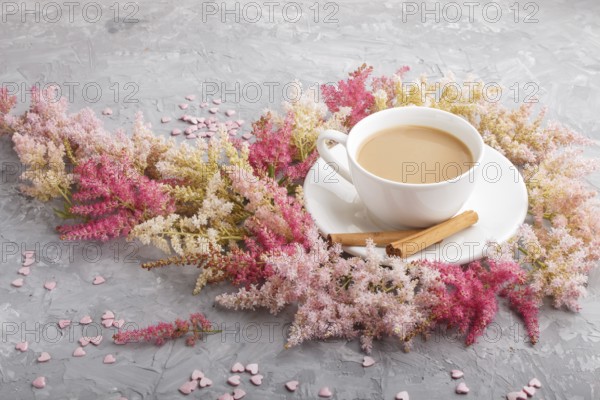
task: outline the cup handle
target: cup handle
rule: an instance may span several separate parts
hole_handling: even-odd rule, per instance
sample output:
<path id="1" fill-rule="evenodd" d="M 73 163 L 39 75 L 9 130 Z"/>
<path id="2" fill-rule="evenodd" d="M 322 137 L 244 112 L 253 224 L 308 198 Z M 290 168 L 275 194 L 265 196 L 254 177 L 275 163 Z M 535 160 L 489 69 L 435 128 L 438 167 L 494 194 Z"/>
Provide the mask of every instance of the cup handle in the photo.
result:
<path id="1" fill-rule="evenodd" d="M 352 184 L 352 178 L 349 169 L 341 165 L 336 160 L 327 144 L 327 140 L 331 140 L 337 142 L 345 147 L 347 141 L 348 135 L 335 130 L 325 130 L 319 134 L 317 141 L 317 149 L 319 154 L 330 167 L 334 168 L 337 173 L 343 178 Z"/>

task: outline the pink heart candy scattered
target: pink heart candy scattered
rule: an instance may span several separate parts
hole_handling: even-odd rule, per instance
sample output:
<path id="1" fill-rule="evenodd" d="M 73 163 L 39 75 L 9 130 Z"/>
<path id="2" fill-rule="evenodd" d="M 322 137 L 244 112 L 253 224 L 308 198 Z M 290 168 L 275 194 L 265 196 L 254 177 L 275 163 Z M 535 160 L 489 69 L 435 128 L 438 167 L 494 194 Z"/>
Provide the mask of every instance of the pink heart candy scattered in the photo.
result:
<path id="1" fill-rule="evenodd" d="M 196 139 L 198 136 L 195 134 L 193 133 L 188 135 L 187 134 L 186 139 Z"/>
<path id="2" fill-rule="evenodd" d="M 216 114 L 218 112 L 218 108 L 214 107 L 215 108 L 210 108 L 209 111 L 211 114 Z"/>
<path id="3" fill-rule="evenodd" d="M 80 319 L 79 323 L 85 325 L 90 324 L 92 321 L 92 319 L 88 314 Z"/>
<path id="4" fill-rule="evenodd" d="M 319 390 L 318 395 L 319 397 L 328 398 L 332 397 L 333 393 L 331 391 L 328 387 L 324 387 Z"/>
<path id="5" fill-rule="evenodd" d="M 97 346 L 102 342 L 103 338 L 103 336 L 99 335 L 101 336 L 98 336 L 90 338 L 90 342 L 96 346 Z"/>
<path id="6" fill-rule="evenodd" d="M 185 103 L 181 104 L 179 104 L 179 108 L 182 110 L 184 110 L 188 109 L 189 105 Z"/>
<path id="7" fill-rule="evenodd" d="M 70 326 L 71 322 L 70 320 L 59 320 L 58 324 L 61 329 L 63 329 L 69 326 Z"/>
<path id="8" fill-rule="evenodd" d="M 213 382 L 212 381 L 212 380 L 206 377 L 202 377 L 199 382 L 199 386 L 202 388 L 209 386 L 211 386 Z"/>
<path id="9" fill-rule="evenodd" d="M 234 398 L 231 394 L 227 393 L 225 393 L 218 397 L 218 400 L 234 400 Z"/>
<path id="10" fill-rule="evenodd" d="M 112 364 L 116 362 L 116 358 L 111 354 L 108 354 L 104 357 L 103 362 L 105 364 Z"/>
<path id="11" fill-rule="evenodd" d="M 196 96 L 192 94 L 188 94 L 190 95 L 185 96 L 185 99 L 189 101 L 194 101 L 196 98 Z"/>
<path id="12" fill-rule="evenodd" d="M 34 256 L 35 255 L 35 251 L 31 250 L 25 250 L 27 251 L 23 251 L 22 254 L 25 258 L 30 258 Z"/>
<path id="13" fill-rule="evenodd" d="M 201 371 L 196 369 L 196 370 L 193 371 L 191 377 L 192 380 L 199 380 L 204 377 L 204 373 Z"/>
<path id="14" fill-rule="evenodd" d="M 369 367 L 375 364 L 375 360 L 371 357 L 369 356 L 365 356 L 362 363 L 363 367 Z"/>
<path id="15" fill-rule="evenodd" d="M 459 379 L 463 377 L 464 375 L 465 374 L 461 371 L 456 369 L 451 371 L 451 377 L 454 379 Z"/>
<path id="16" fill-rule="evenodd" d="M 109 328 L 114 325 L 114 319 L 105 319 L 101 322 L 104 327 Z"/>
<path id="17" fill-rule="evenodd" d="M 44 376 L 39 376 L 41 377 L 37 377 L 32 383 L 32 387 L 33 386 L 38 389 L 41 389 L 45 387 L 46 385 L 46 380 Z"/>
<path id="18" fill-rule="evenodd" d="M 246 140 L 250 140 L 248 139 L 252 138 L 252 134 L 250 133 L 245 133 L 242 135 L 242 139 Z"/>
<path id="19" fill-rule="evenodd" d="M 222 104 L 222 100 L 220 99 L 214 99 L 213 102 L 215 105 L 219 105 Z"/>
<path id="20" fill-rule="evenodd" d="M 464 382 L 460 382 L 457 386 L 455 390 L 456 393 L 459 394 L 465 394 L 469 393 L 470 390 Z"/>
<path id="21" fill-rule="evenodd" d="M 229 377 L 227 381 L 227 383 L 233 386 L 237 386 L 241 383 L 240 376 L 238 375 L 234 375 L 230 377 Z"/>
<path id="22" fill-rule="evenodd" d="M 409 400 L 409 395 L 407 391 L 402 391 L 398 393 L 397 393 L 395 397 L 395 400 Z"/>
<path id="23" fill-rule="evenodd" d="M 536 388 L 541 388 L 542 386 L 540 381 L 536 378 L 533 378 L 529 381 L 528 386 Z"/>
<path id="24" fill-rule="evenodd" d="M 40 363 L 49 361 L 51 358 L 50 354 L 46 352 L 42 352 L 38 358 L 37 359 L 38 363 L 39 361 Z"/>
<path id="25" fill-rule="evenodd" d="M 190 116 L 186 114 L 182 115 L 179 119 L 183 121 L 187 121 L 186 122 L 190 120 L 191 116 Z"/>
<path id="26" fill-rule="evenodd" d="M 522 391 L 527 394 L 528 397 L 533 397 L 534 393 L 535 395 L 536 390 L 534 387 L 526 386 L 524 387 L 523 387 Z"/>
<path id="27" fill-rule="evenodd" d="M 22 275 L 27 276 L 29 275 L 31 271 L 30 267 L 21 267 L 18 271 L 18 273 Z"/>
<path id="28" fill-rule="evenodd" d="M 18 278 L 11 282 L 11 285 L 18 288 L 23 286 L 24 282 L 24 281 L 22 278 Z"/>
<path id="29" fill-rule="evenodd" d="M 254 363 L 253 363 L 246 365 L 245 370 L 253 375 L 255 375 L 258 373 L 259 367 L 258 369 L 258 364 Z"/>
<path id="30" fill-rule="evenodd" d="M 232 129 L 228 131 L 228 134 L 232 136 L 238 135 L 236 134 L 238 133 L 237 129 Z"/>
<path id="31" fill-rule="evenodd" d="M 239 362 L 237 362 L 232 366 L 231 371 L 231 372 L 236 373 L 240 373 L 245 371 L 245 369 L 244 365 Z"/>
<path id="32" fill-rule="evenodd" d="M 93 285 L 98 285 L 102 284 L 106 282 L 105 278 L 101 276 L 96 276 L 93 281 Z"/>
<path id="33" fill-rule="evenodd" d="M 235 121 L 238 126 L 240 127 L 246 122 L 243 120 L 237 120 Z"/>
<path id="34" fill-rule="evenodd" d="M 200 107 L 202 108 L 206 108 L 208 105 L 208 103 L 206 102 L 202 102 L 201 104 L 200 102 Z"/>
<path id="35" fill-rule="evenodd" d="M 26 341 L 22 341 L 24 342 L 20 342 L 15 345 L 15 349 L 20 351 L 23 352 L 27 351 L 28 349 L 28 342 Z"/>
<path id="36" fill-rule="evenodd" d="M 44 288 L 50 291 L 56 288 L 57 283 L 54 281 L 47 281 L 49 282 L 44 283 Z"/>
<path id="37" fill-rule="evenodd" d="M 82 357 L 86 355 L 86 353 L 82 347 L 77 347 L 73 353 L 73 356 L 76 357 Z"/>
<path id="38" fill-rule="evenodd" d="M 161 123 L 167 123 L 171 121 L 172 119 L 171 117 L 167 116 L 163 116 L 161 119 Z"/>
<path id="39" fill-rule="evenodd" d="M 527 400 L 527 394 L 522 391 L 518 392 L 512 392 L 507 394 L 506 397 L 507 400 Z"/>
<path id="40" fill-rule="evenodd" d="M 232 116 L 236 114 L 236 111 L 234 110 L 228 110 L 224 113 L 229 117 Z"/>
<path id="41" fill-rule="evenodd" d="M 288 381 L 285 385 L 286 389 L 292 392 L 296 391 L 300 382 L 294 380 L 292 381 Z"/>
<path id="42" fill-rule="evenodd" d="M 113 325 L 113 326 L 117 328 L 121 328 L 124 324 L 125 323 L 124 319 L 120 319 L 118 320 L 114 320 Z"/>
<path id="43" fill-rule="evenodd" d="M 92 338 L 86 337 L 81 337 L 78 341 L 81 346 L 84 347 L 88 345 L 90 343 L 91 339 Z"/>
<path id="44" fill-rule="evenodd" d="M 35 263 L 35 259 L 33 258 L 26 258 L 23 262 L 22 266 L 26 267 L 30 266 Z"/>
<path id="45" fill-rule="evenodd" d="M 233 390 L 233 399 L 236 400 L 242 399 L 246 394 L 246 393 L 243 389 L 237 388 Z"/>
<path id="46" fill-rule="evenodd" d="M 181 135 L 182 132 L 181 129 L 176 128 L 172 130 L 171 133 L 172 136 L 176 136 Z"/>
<path id="47" fill-rule="evenodd" d="M 183 394 L 188 395 L 195 390 L 198 386 L 198 382 L 195 380 L 191 380 L 187 382 L 186 382 L 179 387 L 179 391 Z"/>
<path id="48" fill-rule="evenodd" d="M 103 320 L 108 319 L 114 319 L 115 317 L 114 313 L 112 311 L 108 310 L 101 316 L 102 321 Z"/>
<path id="49" fill-rule="evenodd" d="M 258 386 L 262 384 L 263 376 L 259 374 L 255 375 L 254 375 L 250 378 L 250 382 L 257 386 Z"/>
<path id="50" fill-rule="evenodd" d="M 111 115 L 113 114 L 113 110 L 110 108 L 105 108 L 102 112 L 103 115 Z"/>
<path id="51" fill-rule="evenodd" d="M 189 122 L 194 125 L 197 125 L 198 123 L 198 119 L 195 117 L 190 117 L 188 121 Z"/>

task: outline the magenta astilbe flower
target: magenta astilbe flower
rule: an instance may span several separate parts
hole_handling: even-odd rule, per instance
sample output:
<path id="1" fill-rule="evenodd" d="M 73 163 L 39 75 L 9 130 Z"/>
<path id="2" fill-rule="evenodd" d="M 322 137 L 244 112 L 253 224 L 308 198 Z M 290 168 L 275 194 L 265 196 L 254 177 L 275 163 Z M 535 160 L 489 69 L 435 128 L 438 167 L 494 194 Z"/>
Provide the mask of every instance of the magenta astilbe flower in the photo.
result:
<path id="1" fill-rule="evenodd" d="M 280 176 L 286 173 L 288 167 L 293 161 L 297 150 L 293 148 L 292 139 L 293 115 L 289 112 L 279 128 L 274 122 L 272 113 L 267 113 L 254 123 L 252 133 L 256 137 L 257 141 L 250 145 L 249 162 L 257 173 L 261 175 L 266 174 L 272 177 Z"/>
<path id="2" fill-rule="evenodd" d="M 15 105 L 17 101 L 17 97 L 14 95 L 9 95 L 8 88 L 4 87 L 0 87 L 0 117 L 4 116 L 4 115 L 8 114 Z"/>
<path id="3" fill-rule="evenodd" d="M 57 228 L 62 235 L 62 239 L 70 240 L 85 239 L 96 239 L 104 241 L 121 236 L 126 236 L 134 226 L 147 219 L 173 212 L 175 208 L 173 201 L 163 190 L 160 184 L 148 178 L 135 169 L 127 158 L 116 161 L 105 155 L 95 159 L 91 159 L 76 167 L 75 172 L 79 178 L 78 189 L 73 195 L 73 200 L 78 203 L 71 206 L 69 212 L 88 220 L 84 223 L 73 225 L 62 225 Z"/>
<path id="4" fill-rule="evenodd" d="M 335 112 L 339 111 L 341 107 L 350 107 L 352 111 L 345 123 L 346 127 L 351 127 L 369 114 L 374 102 L 374 97 L 370 90 L 367 89 L 366 82 L 373 70 L 373 68 L 364 64 L 355 71 L 349 74 L 350 76 L 346 81 L 342 80 L 338 82 L 337 87 L 332 85 L 322 85 L 321 90 L 326 104 L 331 112 Z"/>
<path id="5" fill-rule="evenodd" d="M 173 340 L 192 334 L 186 338 L 186 344 L 190 346 L 194 346 L 197 340 L 202 338 L 203 333 L 212 332 L 212 324 L 202 313 L 195 313 L 190 315 L 187 320 L 177 319 L 173 322 L 163 322 L 143 328 L 130 331 L 121 331 L 115 334 L 113 338 L 116 344 L 122 344 L 140 342 L 153 342 L 157 345 L 161 345 L 169 340 Z"/>

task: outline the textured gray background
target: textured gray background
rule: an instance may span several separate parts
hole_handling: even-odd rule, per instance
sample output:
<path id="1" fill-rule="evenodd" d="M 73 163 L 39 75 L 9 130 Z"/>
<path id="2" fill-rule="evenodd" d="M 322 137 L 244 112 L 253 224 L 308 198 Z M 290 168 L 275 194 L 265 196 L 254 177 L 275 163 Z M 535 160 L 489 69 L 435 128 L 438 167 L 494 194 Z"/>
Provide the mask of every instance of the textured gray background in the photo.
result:
<path id="1" fill-rule="evenodd" d="M 42 259 L 20 290 L 10 287 L 20 261 L 4 246 L 0 282 L 0 319 L 4 325 L 0 350 L 0 399 L 116 399 L 122 394 L 130 399 L 181 398 L 177 390 L 194 368 L 200 368 L 215 381 L 212 388 L 195 391 L 190 398 L 211 399 L 230 389 L 225 381 L 233 361 L 258 362 L 265 379 L 261 387 L 253 387 L 244 376 L 247 399 L 314 398 L 320 386 L 330 385 L 337 399 L 391 399 L 399 390 L 408 390 L 412 399 L 448 399 L 457 397 L 448 371 L 453 368 L 464 369 L 471 392 L 467 398 L 500 399 L 507 392 L 519 388 L 535 375 L 545 386 L 535 398 L 554 399 L 600 399 L 600 272 L 591 273 L 588 297 L 582 301 L 583 312 L 575 314 L 544 307 L 541 318 L 541 341 L 535 348 L 524 342 L 521 323 L 503 306 L 487 337 L 468 349 L 452 335 L 437 333 L 427 343 L 417 340 L 411 353 L 404 354 L 393 340 L 377 343 L 372 354 L 379 363 L 365 370 L 360 364 L 362 357 L 356 342 L 311 343 L 289 350 L 283 350 L 285 326 L 291 319 L 291 310 L 276 318 L 264 313 L 237 313 L 214 308 L 212 299 L 227 286 L 209 288 L 198 297 L 191 296 L 196 270 L 172 267 L 147 273 L 125 258 L 131 251 L 123 242 L 102 245 L 99 261 L 89 262 L 98 247 L 76 248 L 72 258 L 52 229 L 58 223 L 50 208 L 17 193 L 15 175 L 4 170 L 0 193 L 0 232 L 3 246 L 10 242 L 41 248 Z M 288 7 L 287 22 L 281 17 L 283 2 L 274 7 L 276 24 L 269 22 L 267 6 L 261 1 L 262 21 L 251 23 L 255 11 L 239 3 L 241 18 L 205 15 L 200 1 L 163 1 L 141 2 L 135 16 L 139 22 L 126 23 L 121 20 L 131 10 L 125 2 L 117 3 L 121 18 L 116 22 L 109 1 L 104 5 L 101 19 L 95 23 L 84 20 L 80 3 L 70 21 L 66 5 L 59 20 L 50 10 L 37 23 L 32 15 L 5 15 L 0 25 L 0 80 L 3 85 L 58 82 L 65 90 L 70 81 L 79 84 L 70 99 L 73 109 L 89 106 L 98 111 L 109 105 L 116 113 L 106 120 L 109 127 L 129 124 L 135 111 L 142 110 L 159 133 L 167 134 L 171 127 L 158 124 L 161 115 L 180 115 L 176 107 L 187 93 L 203 94 L 208 82 L 249 85 L 235 106 L 247 121 L 256 118 L 265 107 L 279 107 L 283 85 L 298 77 L 307 85 L 336 80 L 365 61 L 375 66 L 378 73 L 390 73 L 403 64 L 411 65 L 415 74 L 427 73 L 436 77 L 449 69 L 462 79 L 472 72 L 483 79 L 521 88 L 521 99 L 528 81 L 538 86 L 540 99 L 551 108 L 548 114 L 599 140 L 598 114 L 600 77 L 600 4 L 595 0 L 539 1 L 536 23 L 523 23 L 523 17 L 535 9 L 521 3 L 518 23 L 508 8 L 513 2 L 501 2 L 502 16 L 496 24 L 485 21 L 483 3 L 475 6 L 472 22 L 462 1 L 463 20 L 458 23 L 421 21 L 420 15 L 402 17 L 402 2 L 344 1 L 336 4 L 301 2 L 301 19 L 293 24 L 294 9 Z M 192 349 L 177 341 L 158 348 L 151 345 L 117 346 L 108 340 L 112 332 L 104 329 L 105 341 L 83 358 L 70 357 L 82 332 L 80 326 L 58 338 L 53 321 L 90 314 L 97 323 L 106 308 L 129 322 L 141 325 L 201 310 L 227 330 Z M 0 160 L 7 165 L 17 160 L 6 137 L 0 140 Z M 161 255 L 150 248 L 138 248 L 133 258 L 152 259 Z M 93 103 L 94 92 L 82 93 L 82 87 L 89 82 L 102 88 L 99 101 Z M 296 394 L 287 394 L 282 384 L 291 379 L 302 381 Z M 31 381 L 40 374 L 49 378 L 44 390 L 31 389 Z M 26 354 L 13 349 L 22 334 L 31 344 Z M 54 359 L 42 365 L 34 361 L 40 351 L 49 351 Z M 51 293 L 42 288 L 44 280 L 55 278 L 59 286 Z M 116 354 L 117 364 L 105 366 L 101 360 L 106 353 Z M 92 286 L 90 282 L 97 273 L 107 277 L 105 285 Z M 18 107 L 24 109 L 29 98 L 23 87 Z M 133 104 L 124 101 L 133 88 L 139 88 Z M 268 83 L 279 84 L 272 99 L 268 96 Z M 502 101 L 514 102 L 514 92 L 506 90 Z M 334 10 L 337 21 L 323 22 L 324 17 Z M 264 89 L 261 95 L 249 91 L 256 83 Z M 495 18 L 493 7 L 488 5 L 486 18 Z M 114 102 L 115 82 L 120 86 L 118 102 Z M 87 20 L 94 18 L 93 9 L 88 8 Z M 315 23 L 314 8 L 321 10 Z M 445 8 L 451 18 L 454 10 Z M 592 183 L 600 184 L 597 174 Z"/>

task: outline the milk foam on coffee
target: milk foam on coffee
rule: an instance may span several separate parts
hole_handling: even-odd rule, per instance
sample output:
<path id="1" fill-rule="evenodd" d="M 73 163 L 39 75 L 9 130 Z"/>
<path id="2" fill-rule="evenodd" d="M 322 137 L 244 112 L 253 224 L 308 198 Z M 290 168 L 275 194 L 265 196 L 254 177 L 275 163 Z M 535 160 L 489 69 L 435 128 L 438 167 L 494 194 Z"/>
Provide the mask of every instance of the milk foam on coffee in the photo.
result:
<path id="1" fill-rule="evenodd" d="M 358 152 L 357 161 L 366 170 L 379 177 L 393 181 L 413 184 L 434 183 L 453 179 L 468 171 L 473 165 L 473 157 L 468 147 L 460 140 L 451 134 L 442 130 L 426 126 L 410 125 L 399 125 L 379 131 L 363 143 Z"/>

